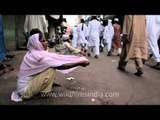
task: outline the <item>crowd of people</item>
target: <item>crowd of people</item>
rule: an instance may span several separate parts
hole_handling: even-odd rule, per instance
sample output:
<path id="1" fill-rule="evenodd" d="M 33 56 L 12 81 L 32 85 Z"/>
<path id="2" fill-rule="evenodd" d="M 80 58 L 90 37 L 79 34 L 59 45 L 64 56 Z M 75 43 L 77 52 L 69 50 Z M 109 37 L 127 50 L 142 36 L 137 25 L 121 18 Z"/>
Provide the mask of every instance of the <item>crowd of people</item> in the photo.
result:
<path id="1" fill-rule="evenodd" d="M 26 16 L 25 27 L 24 26 L 25 31 L 29 33 L 27 44 L 28 51 L 25 55 L 19 70 L 17 82 L 17 86 L 16 90 L 12 92 L 12 100 L 16 101 L 20 101 L 23 99 L 30 99 L 35 95 L 39 93 L 47 93 L 51 91 L 52 87 L 55 77 L 55 70 L 64 73 L 68 73 L 73 70 L 79 66 L 85 67 L 89 65 L 90 61 L 85 57 L 92 57 L 92 55 L 98 60 L 100 53 L 100 46 L 105 47 L 104 52 L 107 52 L 106 56 L 112 56 L 115 49 L 119 58 L 117 69 L 124 71 L 128 61 L 133 59 L 135 62 L 135 67 L 137 71 L 133 74 L 140 77 L 144 73 L 143 66 L 148 59 L 152 56 L 157 63 L 150 67 L 160 70 L 160 53 L 158 45 L 158 39 L 160 35 L 160 26 L 159 28 L 160 20 L 160 16 L 156 15 L 124 15 L 123 27 L 119 23 L 119 19 L 117 18 L 107 20 L 107 24 L 104 26 L 102 21 L 98 20 L 96 16 L 92 16 L 92 19 L 86 24 L 83 18 L 80 22 L 73 27 L 72 36 L 62 35 L 61 38 L 61 47 L 59 53 L 48 52 L 48 44 L 46 39 L 47 29 L 47 23 L 43 15 L 38 15 L 37 17 L 31 16 Z M 35 18 L 31 25 L 27 25 L 31 19 Z M 39 18 L 41 21 L 38 20 L 38 16 Z"/>

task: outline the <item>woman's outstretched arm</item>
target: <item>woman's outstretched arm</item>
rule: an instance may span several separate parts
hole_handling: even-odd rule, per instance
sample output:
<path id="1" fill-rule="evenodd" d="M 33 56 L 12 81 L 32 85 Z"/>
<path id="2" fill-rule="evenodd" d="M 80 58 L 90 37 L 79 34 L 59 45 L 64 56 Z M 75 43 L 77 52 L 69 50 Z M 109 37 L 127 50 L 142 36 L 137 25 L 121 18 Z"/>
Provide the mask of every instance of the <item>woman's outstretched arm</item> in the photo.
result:
<path id="1" fill-rule="evenodd" d="M 75 67 L 80 66 L 85 67 L 89 65 L 91 63 L 88 61 L 84 61 L 86 60 L 75 63 L 69 63 L 61 65 L 62 66 L 54 67 L 54 68 L 59 70 L 63 70 Z"/>

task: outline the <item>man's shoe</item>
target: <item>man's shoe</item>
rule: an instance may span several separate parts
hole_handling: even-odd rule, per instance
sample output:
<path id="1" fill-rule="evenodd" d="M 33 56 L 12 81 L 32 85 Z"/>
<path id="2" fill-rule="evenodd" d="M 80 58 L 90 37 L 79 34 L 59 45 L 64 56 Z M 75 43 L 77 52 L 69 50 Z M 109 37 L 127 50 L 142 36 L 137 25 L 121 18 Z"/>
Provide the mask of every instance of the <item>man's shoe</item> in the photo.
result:
<path id="1" fill-rule="evenodd" d="M 123 67 L 118 66 L 117 69 L 122 70 L 120 71 L 125 71 L 125 68 Z"/>
<path id="2" fill-rule="evenodd" d="M 156 68 L 154 69 L 160 70 L 160 62 L 157 62 L 157 64 L 152 66 L 150 67 L 152 68 Z"/>
<path id="3" fill-rule="evenodd" d="M 117 56 L 120 56 L 120 53 L 118 53 Z"/>
<path id="4" fill-rule="evenodd" d="M 95 58 L 98 58 L 98 55 L 95 55 Z"/>
<path id="5" fill-rule="evenodd" d="M 138 70 L 135 74 L 134 72 L 135 75 L 141 77 L 141 76 L 143 73 L 143 71 Z"/>
<path id="6" fill-rule="evenodd" d="M 84 52 L 87 52 L 87 49 L 84 49 Z"/>
<path id="7" fill-rule="evenodd" d="M 148 58 L 148 59 L 152 58 L 153 54 L 150 54 Z"/>
<path id="8" fill-rule="evenodd" d="M 89 58 L 91 55 L 90 53 L 87 54 Z"/>
<path id="9" fill-rule="evenodd" d="M 158 70 L 160 70 L 160 65 L 154 65 L 150 67 Z"/>
<path id="10" fill-rule="evenodd" d="M 108 52 L 107 56 L 111 56 L 112 55 L 111 52 Z"/>

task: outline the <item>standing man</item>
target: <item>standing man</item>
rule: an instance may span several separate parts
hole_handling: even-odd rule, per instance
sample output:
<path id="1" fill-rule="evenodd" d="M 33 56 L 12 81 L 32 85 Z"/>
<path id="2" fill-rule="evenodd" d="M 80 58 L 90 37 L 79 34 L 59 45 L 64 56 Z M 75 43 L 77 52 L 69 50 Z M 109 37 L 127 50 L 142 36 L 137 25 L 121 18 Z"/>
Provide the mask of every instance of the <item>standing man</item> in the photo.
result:
<path id="1" fill-rule="evenodd" d="M 30 35 L 29 34 L 30 30 L 37 28 L 45 35 L 47 36 L 48 32 L 48 28 L 47 30 L 48 25 L 46 20 L 45 15 L 26 15 L 24 26 L 24 30 L 26 34 L 27 32 L 29 37 Z"/>
<path id="2" fill-rule="evenodd" d="M 106 25 L 103 33 L 104 35 L 103 36 L 103 40 L 104 38 L 106 45 L 107 43 L 107 50 L 106 48 L 107 52 L 107 56 L 110 56 L 111 54 L 110 49 L 111 51 L 112 41 L 114 34 L 114 29 L 112 25 L 112 20 L 108 19 L 108 25 Z"/>
<path id="3" fill-rule="evenodd" d="M 153 53 L 153 57 L 154 59 L 157 63 L 157 64 L 150 67 L 160 70 L 160 54 L 158 44 L 158 39 L 160 35 L 160 15 L 146 15 L 146 21 L 147 33 L 147 37 L 149 49 L 151 53 L 152 55 Z"/>
<path id="4" fill-rule="evenodd" d="M 77 42 L 79 46 L 80 45 L 82 51 L 85 52 L 87 51 L 87 45 L 88 43 L 86 37 L 87 37 L 88 29 L 86 24 L 85 23 L 84 19 L 81 19 L 81 24 L 80 22 L 77 26 L 78 38 Z"/>
<path id="5" fill-rule="evenodd" d="M 121 41 L 121 26 L 119 24 L 119 20 L 120 19 L 116 18 L 114 20 L 113 26 L 114 30 L 114 34 L 112 42 L 112 48 L 110 52 L 109 50 L 109 54 L 111 54 L 111 53 L 114 49 L 118 50 L 118 55 L 116 56 L 119 56 L 121 52 L 121 46 L 122 48 Z"/>
<path id="6" fill-rule="evenodd" d="M 143 15 L 125 15 L 123 26 L 123 35 L 124 43 L 122 48 L 122 52 L 120 56 L 120 59 L 118 65 L 118 69 L 124 71 L 125 71 L 125 67 L 127 63 L 128 60 L 131 59 L 135 61 L 135 64 L 137 71 L 135 74 L 135 75 L 140 76 L 143 74 L 143 64 L 142 60 L 147 60 L 148 51 L 147 46 L 146 29 L 145 20 L 145 16 Z"/>
<path id="7" fill-rule="evenodd" d="M 100 33 L 102 29 L 101 24 L 97 19 L 97 17 L 96 16 L 92 16 L 92 20 L 89 22 L 88 27 L 88 38 L 89 36 L 88 43 L 88 56 L 91 56 L 91 51 L 93 47 L 95 48 L 94 51 L 95 56 L 93 57 L 98 58 L 99 54 L 99 50 L 100 38 Z"/>

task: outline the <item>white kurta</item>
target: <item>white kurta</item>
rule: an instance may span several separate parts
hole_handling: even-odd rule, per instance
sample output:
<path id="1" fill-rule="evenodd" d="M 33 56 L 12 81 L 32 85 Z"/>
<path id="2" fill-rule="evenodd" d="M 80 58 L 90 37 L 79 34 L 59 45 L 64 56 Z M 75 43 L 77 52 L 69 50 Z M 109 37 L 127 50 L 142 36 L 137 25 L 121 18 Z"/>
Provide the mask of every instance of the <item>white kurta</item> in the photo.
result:
<path id="1" fill-rule="evenodd" d="M 146 23 L 147 37 L 149 48 L 154 57 L 154 59 L 157 61 L 155 62 L 160 62 L 160 57 L 158 44 L 157 42 L 160 35 L 160 15 L 146 15 Z"/>
<path id="2" fill-rule="evenodd" d="M 106 27 L 105 25 L 105 29 L 103 33 L 103 38 L 107 44 L 107 50 L 110 51 L 111 49 L 112 41 L 114 34 L 114 29 L 111 22 L 110 21 Z"/>
<path id="3" fill-rule="evenodd" d="M 77 43 L 80 44 L 87 44 L 88 43 L 86 39 L 88 31 L 87 25 L 84 23 L 83 24 L 83 31 L 82 28 L 82 23 L 78 24 L 77 27 L 78 39 Z"/>
<path id="4" fill-rule="evenodd" d="M 99 55 L 99 49 L 100 37 L 100 33 L 102 29 L 101 26 L 100 22 L 97 20 L 93 20 L 89 22 L 88 27 L 88 35 L 89 39 L 88 42 L 88 46 L 95 46 L 95 54 L 98 55 Z"/>
<path id="5" fill-rule="evenodd" d="M 30 30 L 34 28 L 38 28 L 42 33 L 48 33 L 48 31 L 47 26 L 48 28 L 47 22 L 44 15 L 26 15 L 24 26 L 24 31 L 26 32 L 30 32 Z"/>

